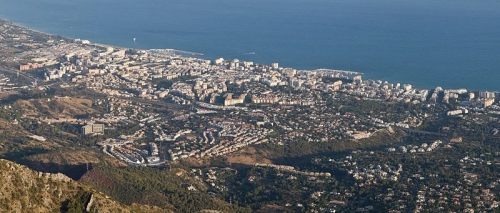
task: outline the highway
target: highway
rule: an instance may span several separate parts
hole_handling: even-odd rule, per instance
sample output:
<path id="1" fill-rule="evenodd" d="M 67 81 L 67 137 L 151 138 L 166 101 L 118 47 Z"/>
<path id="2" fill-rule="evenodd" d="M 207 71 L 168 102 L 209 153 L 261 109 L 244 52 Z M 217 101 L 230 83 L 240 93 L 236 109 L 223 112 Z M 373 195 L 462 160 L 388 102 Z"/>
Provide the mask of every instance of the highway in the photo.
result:
<path id="1" fill-rule="evenodd" d="M 7 72 L 17 75 L 18 73 L 20 77 L 21 76 L 31 80 L 33 83 L 36 79 L 35 78 L 24 73 L 22 71 L 14 70 L 10 68 L 4 67 L 0 67 L 0 72 Z"/>

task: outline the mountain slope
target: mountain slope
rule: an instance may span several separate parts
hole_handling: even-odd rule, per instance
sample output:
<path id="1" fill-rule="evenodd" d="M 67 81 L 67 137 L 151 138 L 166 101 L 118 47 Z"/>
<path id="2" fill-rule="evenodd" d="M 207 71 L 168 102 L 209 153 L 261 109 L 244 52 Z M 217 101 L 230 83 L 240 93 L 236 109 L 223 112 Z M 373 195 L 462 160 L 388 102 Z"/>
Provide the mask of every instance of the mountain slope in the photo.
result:
<path id="1" fill-rule="evenodd" d="M 62 174 L 53 174 L 38 172 L 31 170 L 26 167 L 4 159 L 0 159 L 0 197 L 0 212 L 83 212 L 86 210 L 93 212 L 172 212 L 169 210 L 165 210 L 155 207 L 133 204 L 129 206 L 123 205 L 92 189 L 73 180 Z"/>
<path id="2" fill-rule="evenodd" d="M 198 212 L 202 211 L 223 212 L 251 212 L 251 209 L 237 206 L 211 196 L 207 192 L 207 186 L 201 181 L 188 175 L 188 171 L 180 168 L 175 168 L 171 171 L 167 169 L 140 167 L 118 167 L 102 164 L 95 164 L 91 170 L 81 177 L 80 182 L 92 187 L 109 195 L 115 199 L 125 204 L 137 203 L 153 205 L 165 208 L 172 209 L 177 212 Z"/>

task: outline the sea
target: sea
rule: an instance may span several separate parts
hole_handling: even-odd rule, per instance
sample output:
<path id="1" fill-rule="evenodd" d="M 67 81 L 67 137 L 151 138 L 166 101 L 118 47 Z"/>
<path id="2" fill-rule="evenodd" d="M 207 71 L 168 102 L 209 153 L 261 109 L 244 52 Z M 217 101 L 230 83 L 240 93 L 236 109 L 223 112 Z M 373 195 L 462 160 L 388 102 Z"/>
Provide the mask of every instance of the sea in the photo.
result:
<path id="1" fill-rule="evenodd" d="M 392 83 L 409 83 L 415 87 L 431 89 L 440 86 L 446 89 L 466 88 L 470 90 L 500 91 L 500 1 L 496 0 L 70 0 L 1 0 L 0 17 L 24 26 L 47 33 L 89 40 L 93 42 L 140 49 L 171 48 L 205 54 L 202 58 L 211 59 L 221 58 L 249 61 L 259 64 L 278 62 L 280 66 L 306 70 L 321 68 L 351 70 L 365 73 L 363 78 L 378 79 Z"/>

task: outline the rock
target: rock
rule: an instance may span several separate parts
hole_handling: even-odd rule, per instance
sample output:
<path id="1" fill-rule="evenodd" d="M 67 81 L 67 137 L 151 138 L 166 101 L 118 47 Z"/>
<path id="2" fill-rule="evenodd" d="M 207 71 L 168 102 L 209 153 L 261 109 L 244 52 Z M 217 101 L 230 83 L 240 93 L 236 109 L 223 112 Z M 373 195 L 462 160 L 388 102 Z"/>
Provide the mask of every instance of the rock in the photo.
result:
<path id="1" fill-rule="evenodd" d="M 55 181 L 70 182 L 71 180 L 71 178 L 70 178 L 65 175 L 61 173 L 56 173 L 58 174 L 51 174 L 50 176 L 53 181 Z"/>

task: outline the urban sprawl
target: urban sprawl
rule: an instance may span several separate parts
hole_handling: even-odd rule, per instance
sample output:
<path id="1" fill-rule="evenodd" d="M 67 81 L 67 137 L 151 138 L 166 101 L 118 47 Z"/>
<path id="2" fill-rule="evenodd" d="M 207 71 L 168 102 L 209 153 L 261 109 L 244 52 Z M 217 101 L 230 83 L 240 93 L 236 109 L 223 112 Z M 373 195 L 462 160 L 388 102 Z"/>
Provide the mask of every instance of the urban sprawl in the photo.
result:
<path id="1" fill-rule="evenodd" d="M 471 91 L 464 89 L 419 89 L 410 85 L 362 78 L 362 73 L 350 71 L 324 69 L 304 70 L 282 67 L 277 63 L 266 65 L 235 59 L 220 59 L 210 60 L 193 57 L 184 52 L 170 49 L 141 50 L 103 45 L 80 39 L 64 39 L 47 36 L 42 39 L 34 39 L 32 32 L 6 22 L 0 26 L 0 41 L 4 48 L 22 48 L 26 50 L 1 58 L 5 68 L 12 76 L 0 75 L 0 87 L 3 92 L 26 90 L 48 90 L 52 87 L 69 88 L 85 88 L 101 95 L 92 100 L 92 106 L 105 109 L 104 113 L 85 118 L 28 116 L 24 118 L 51 124 L 65 122 L 78 126 L 82 136 L 98 137 L 118 125 L 138 124 L 139 128 L 130 134 L 104 138 L 96 143 L 104 153 L 134 166 L 156 166 L 185 159 L 200 159 L 228 155 L 250 145 L 268 143 L 284 146 L 300 141 L 321 143 L 336 140 L 360 140 L 370 138 L 382 131 L 392 132 L 404 131 L 410 134 L 442 135 L 449 139 L 438 139 L 424 143 L 389 147 L 383 152 L 404 155 L 434 152 L 441 149 L 453 149 L 454 145 L 461 142 L 460 132 L 452 133 L 447 125 L 441 128 L 439 133 L 416 130 L 428 120 L 453 117 L 467 122 L 461 126 L 453 127 L 467 132 L 473 123 L 498 122 L 500 111 L 499 92 Z M 477 180 L 477 174 L 466 169 L 477 164 L 495 164 L 488 156 L 496 153 L 485 153 L 477 156 L 464 155 L 460 158 L 461 174 L 465 180 L 456 187 L 437 183 L 423 187 L 417 191 L 417 205 L 425 206 L 428 202 L 449 204 L 478 202 L 491 209 L 498 206 L 495 196 L 488 190 L 498 184 L 500 180 L 491 180 L 488 187 L 482 187 Z M 368 186 L 384 180 L 399 181 L 405 169 L 403 164 L 381 165 L 359 163 L 358 159 L 368 159 L 375 153 L 367 151 L 354 151 L 344 157 L 324 159 L 316 159 L 316 163 L 327 162 L 341 168 L 358 181 L 357 186 Z M 329 173 L 299 171 L 290 166 L 269 164 L 254 164 L 258 167 L 275 168 L 281 172 L 288 171 L 292 175 L 308 175 L 313 181 L 331 178 Z M 382 110 L 375 108 L 352 108 L 362 101 L 386 105 L 409 104 L 416 106 L 413 110 Z M 12 78 L 16 75 L 37 76 L 29 85 L 21 85 Z M 414 193 L 390 188 L 380 198 L 391 200 L 394 194 Z M 347 189 L 338 198 L 330 200 L 336 205 L 344 205 L 344 200 L 351 192 Z M 433 177 L 416 173 L 404 180 L 414 182 Z M 493 127 L 485 131 L 488 135 L 496 135 L 499 130 Z M 475 198 L 463 191 L 481 189 L 475 193 Z M 67 96 L 56 97 L 46 100 L 73 99 Z M 33 140 L 45 140 L 43 136 L 32 135 Z M 368 211 L 374 207 L 367 206 L 359 211 Z M 321 197 L 326 192 L 317 192 L 314 196 Z M 410 204 L 401 202 L 401 209 Z M 17 68 L 7 67 L 14 63 Z"/>

